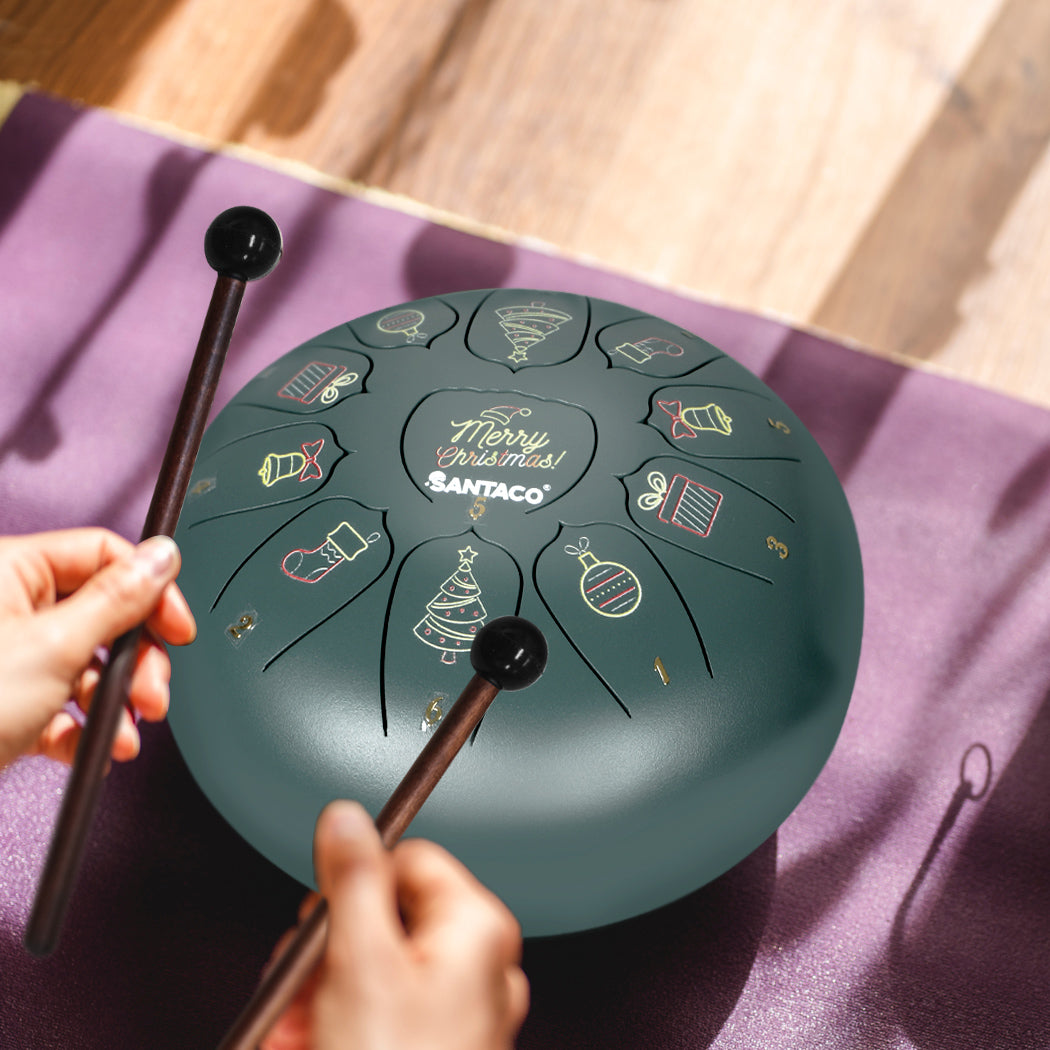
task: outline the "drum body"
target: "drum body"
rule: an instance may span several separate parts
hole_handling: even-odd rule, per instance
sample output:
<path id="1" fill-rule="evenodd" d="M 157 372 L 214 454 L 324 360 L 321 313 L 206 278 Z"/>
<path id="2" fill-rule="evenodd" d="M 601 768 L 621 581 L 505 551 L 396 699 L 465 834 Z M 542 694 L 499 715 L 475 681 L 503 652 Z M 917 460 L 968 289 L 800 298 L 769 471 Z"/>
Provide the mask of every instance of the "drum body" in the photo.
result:
<path id="1" fill-rule="evenodd" d="M 294 349 L 252 380 L 219 415 L 206 434 L 178 530 L 185 563 L 180 581 L 199 623 L 199 638 L 175 654 L 170 721 L 180 748 L 203 791 L 238 832 L 275 863 L 311 886 L 313 822 L 329 799 L 352 796 L 376 813 L 470 677 L 469 645 L 482 624 L 505 614 L 523 615 L 543 630 L 551 650 L 546 674 L 527 691 L 501 695 L 411 828 L 451 849 L 516 912 L 527 935 L 560 933 L 613 922 L 672 901 L 727 870 L 771 834 L 807 791 L 833 747 L 849 702 L 859 655 L 864 590 L 856 535 L 844 494 L 820 448 L 788 407 L 749 371 L 695 334 L 617 304 L 557 292 L 499 289 L 420 300 L 348 322 Z"/>

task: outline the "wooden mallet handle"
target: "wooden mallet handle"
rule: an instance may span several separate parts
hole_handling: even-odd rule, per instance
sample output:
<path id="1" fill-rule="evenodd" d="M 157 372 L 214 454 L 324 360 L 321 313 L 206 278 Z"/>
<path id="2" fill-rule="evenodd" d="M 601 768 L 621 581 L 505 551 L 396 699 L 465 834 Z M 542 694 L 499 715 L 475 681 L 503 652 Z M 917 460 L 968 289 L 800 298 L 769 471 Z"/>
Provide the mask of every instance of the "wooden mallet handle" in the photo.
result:
<path id="1" fill-rule="evenodd" d="M 234 207 L 220 214 L 207 229 L 204 248 L 207 261 L 218 275 L 141 537 L 174 534 L 247 282 L 271 273 L 281 257 L 281 231 L 267 214 L 252 207 Z M 100 796 L 106 768 L 129 691 L 130 680 L 143 628 L 139 626 L 116 638 L 98 684 L 73 763 L 24 940 L 25 948 L 38 957 L 50 954 L 56 946 L 81 863 Z"/>
<path id="2" fill-rule="evenodd" d="M 378 815 L 375 822 L 384 846 L 391 848 L 397 842 L 501 689 L 517 690 L 532 684 L 544 671 L 548 649 L 541 631 L 528 621 L 511 615 L 491 621 L 480 630 L 471 648 L 471 663 L 476 672 Z M 221 1042 L 219 1050 L 254 1050 L 294 998 L 300 988 L 323 958 L 328 932 L 328 905 L 322 897 L 299 927 L 293 939 L 274 962 L 242 1012 Z"/>

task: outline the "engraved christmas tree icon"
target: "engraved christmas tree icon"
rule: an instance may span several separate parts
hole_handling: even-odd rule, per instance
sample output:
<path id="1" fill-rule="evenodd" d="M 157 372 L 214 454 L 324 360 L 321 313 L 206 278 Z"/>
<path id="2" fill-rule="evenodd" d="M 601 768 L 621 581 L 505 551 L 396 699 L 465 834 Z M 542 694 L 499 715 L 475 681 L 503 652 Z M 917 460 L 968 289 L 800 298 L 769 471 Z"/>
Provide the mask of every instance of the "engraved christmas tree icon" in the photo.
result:
<path id="1" fill-rule="evenodd" d="M 516 363 L 523 363 L 527 361 L 527 350 L 536 343 L 541 342 L 567 322 L 572 320 L 571 315 L 547 306 L 542 301 L 535 301 L 529 304 L 503 307 L 496 310 L 501 326 L 514 348 L 508 359 Z"/>
<path id="2" fill-rule="evenodd" d="M 423 643 L 442 652 L 441 663 L 448 665 L 455 664 L 458 653 L 469 652 L 475 635 L 485 621 L 487 614 L 481 599 L 481 590 L 473 575 L 472 564 L 478 553 L 468 546 L 458 551 L 459 565 L 453 574 L 444 581 L 438 594 L 427 604 L 425 617 L 415 626 L 413 633 Z"/>
<path id="3" fill-rule="evenodd" d="M 600 561 L 589 549 L 590 544 L 588 537 L 581 537 L 578 545 L 565 545 L 565 552 L 578 558 L 584 569 L 580 582 L 580 592 L 587 605 L 595 612 L 603 616 L 614 618 L 627 616 L 634 612 L 641 602 L 642 588 L 638 577 L 624 565 L 609 561 Z"/>

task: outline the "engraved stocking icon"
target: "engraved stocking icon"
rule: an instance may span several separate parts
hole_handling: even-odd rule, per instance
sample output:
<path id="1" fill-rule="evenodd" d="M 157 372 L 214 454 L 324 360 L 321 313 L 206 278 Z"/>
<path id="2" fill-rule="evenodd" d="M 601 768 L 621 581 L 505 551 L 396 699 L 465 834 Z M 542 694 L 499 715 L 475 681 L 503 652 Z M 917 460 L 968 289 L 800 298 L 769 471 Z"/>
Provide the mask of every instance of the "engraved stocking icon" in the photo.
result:
<path id="1" fill-rule="evenodd" d="M 365 540 L 349 522 L 343 521 L 327 535 L 324 541 L 314 549 L 298 548 L 287 553 L 282 561 L 282 570 L 286 576 L 303 583 L 315 583 L 322 579 L 344 562 L 351 562 L 380 536 L 375 532 Z"/>

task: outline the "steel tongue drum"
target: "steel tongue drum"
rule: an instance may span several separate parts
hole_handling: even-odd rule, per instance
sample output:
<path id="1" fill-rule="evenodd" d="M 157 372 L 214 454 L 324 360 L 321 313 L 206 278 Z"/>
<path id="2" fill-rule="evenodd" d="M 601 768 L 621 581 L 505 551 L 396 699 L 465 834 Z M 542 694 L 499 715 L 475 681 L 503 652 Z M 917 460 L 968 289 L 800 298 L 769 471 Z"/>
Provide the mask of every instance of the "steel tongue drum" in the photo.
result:
<path id="1" fill-rule="evenodd" d="M 334 797 L 356 798 L 376 814 L 458 696 L 476 632 L 495 618 L 518 614 L 536 625 L 548 642 L 547 673 L 515 702 L 492 706 L 414 823 L 412 832 L 443 843 L 509 904 L 528 935 L 548 935 L 608 924 L 666 904 L 725 872 L 771 835 L 808 790 L 830 753 L 847 710 L 859 658 L 863 609 L 862 568 L 855 529 L 842 488 L 823 453 L 796 415 L 757 377 L 698 335 L 624 305 L 555 291 L 500 289 L 443 295 L 379 310 L 310 339 L 274 362 L 236 394 L 206 432 L 177 533 L 185 562 L 180 581 L 199 623 L 198 641 L 175 653 L 170 724 L 191 771 L 220 814 L 261 853 L 307 885 L 313 885 L 312 834 L 317 814 Z"/>

